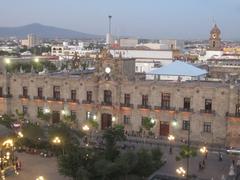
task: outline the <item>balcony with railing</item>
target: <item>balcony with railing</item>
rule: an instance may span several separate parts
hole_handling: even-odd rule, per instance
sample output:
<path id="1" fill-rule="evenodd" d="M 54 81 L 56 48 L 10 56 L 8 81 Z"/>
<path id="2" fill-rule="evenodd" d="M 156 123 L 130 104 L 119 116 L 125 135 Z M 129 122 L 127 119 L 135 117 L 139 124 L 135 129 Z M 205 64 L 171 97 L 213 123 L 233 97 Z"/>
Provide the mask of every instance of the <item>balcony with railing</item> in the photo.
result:
<path id="1" fill-rule="evenodd" d="M 123 108 L 133 108 L 134 107 L 133 104 L 127 103 L 120 103 L 120 107 Z"/>
<path id="2" fill-rule="evenodd" d="M 30 96 L 28 95 L 19 95 L 19 98 L 22 99 L 30 99 Z"/>
<path id="3" fill-rule="evenodd" d="M 200 109 L 200 113 L 209 114 L 215 115 L 215 110 L 205 109 Z"/>
<path id="4" fill-rule="evenodd" d="M 5 94 L 7 95 L 4 95 L 0 98 L 12 98 L 12 94 Z"/>
<path id="5" fill-rule="evenodd" d="M 179 111 L 182 112 L 193 112 L 193 109 L 189 108 L 179 108 Z"/>
<path id="6" fill-rule="evenodd" d="M 165 106 L 154 106 L 154 110 L 158 110 L 167 111 L 175 111 L 176 108 L 175 107 Z"/>
<path id="7" fill-rule="evenodd" d="M 64 102 L 64 98 L 54 97 L 47 97 L 47 100 L 50 101 Z"/>
<path id="8" fill-rule="evenodd" d="M 72 103 L 79 103 L 79 100 L 77 99 L 67 99 L 67 102 Z"/>
<path id="9" fill-rule="evenodd" d="M 45 97 L 43 96 L 34 96 L 33 99 L 38 100 L 45 100 Z"/>
<path id="10" fill-rule="evenodd" d="M 139 109 L 142 109 L 151 110 L 151 106 L 146 104 L 140 104 L 142 105 L 137 105 L 138 110 Z"/>
<path id="11" fill-rule="evenodd" d="M 102 104 L 100 105 L 105 106 L 112 106 L 112 102 L 106 102 L 104 101 L 100 103 Z"/>
<path id="12" fill-rule="evenodd" d="M 240 118 L 240 113 L 231 113 L 227 112 L 226 115 L 226 117 L 229 117 Z"/>
<path id="13" fill-rule="evenodd" d="M 84 100 L 82 100 L 82 104 L 94 104 L 94 101 Z"/>

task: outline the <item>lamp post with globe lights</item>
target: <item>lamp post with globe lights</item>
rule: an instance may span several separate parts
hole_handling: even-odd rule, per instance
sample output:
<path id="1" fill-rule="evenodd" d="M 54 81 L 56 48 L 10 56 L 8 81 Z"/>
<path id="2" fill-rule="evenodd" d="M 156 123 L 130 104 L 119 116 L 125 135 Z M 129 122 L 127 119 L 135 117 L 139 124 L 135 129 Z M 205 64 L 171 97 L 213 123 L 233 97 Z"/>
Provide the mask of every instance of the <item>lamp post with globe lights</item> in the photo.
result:
<path id="1" fill-rule="evenodd" d="M 168 136 L 169 144 L 169 153 L 172 154 L 172 143 L 175 139 L 176 138 L 172 135 L 170 135 Z"/>
<path id="2" fill-rule="evenodd" d="M 190 138 L 191 129 L 190 131 L 191 114 L 189 117 L 189 123 L 187 127 L 187 133 L 188 131 L 187 138 L 187 156 L 186 154 L 187 162 L 186 177 L 188 180 L 189 176 L 189 166 L 190 162 L 188 161 L 191 159 L 189 159 L 192 153 L 192 151 L 190 149 L 190 143 L 191 145 Z M 173 119 L 172 124 L 172 125 L 175 129 L 176 127 L 177 129 L 178 123 L 176 119 Z"/>
<path id="3" fill-rule="evenodd" d="M 87 143 L 89 143 L 88 140 L 88 133 L 90 129 L 88 125 L 84 125 L 82 128 L 83 131 L 86 132 L 86 139 L 85 143 L 86 141 L 86 146 L 90 145 Z"/>
<path id="4" fill-rule="evenodd" d="M 186 175 L 186 170 L 182 167 L 178 167 L 180 168 L 176 169 L 176 173 L 180 176 L 185 177 Z"/>
<path id="5" fill-rule="evenodd" d="M 62 139 L 61 141 L 60 137 L 57 136 L 53 138 L 52 143 L 57 146 L 63 145 L 62 146 L 62 153 L 64 156 L 64 149 Z"/>

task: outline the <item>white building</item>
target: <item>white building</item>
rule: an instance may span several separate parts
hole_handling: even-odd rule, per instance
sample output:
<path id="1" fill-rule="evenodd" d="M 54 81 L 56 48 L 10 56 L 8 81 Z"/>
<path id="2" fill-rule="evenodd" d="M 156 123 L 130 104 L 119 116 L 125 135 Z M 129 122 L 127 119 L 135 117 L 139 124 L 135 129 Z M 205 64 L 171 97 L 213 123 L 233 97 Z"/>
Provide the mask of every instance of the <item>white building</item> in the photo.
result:
<path id="1" fill-rule="evenodd" d="M 197 80 L 204 80 L 206 76 L 207 72 L 206 70 L 202 69 L 196 67 L 191 64 L 186 63 L 181 61 L 176 61 L 169 64 L 160 68 L 155 68 L 150 71 L 146 73 L 146 79 L 149 80 L 163 80 L 178 81 Z"/>
<path id="2" fill-rule="evenodd" d="M 151 50 L 135 49 L 137 48 L 131 49 L 124 49 L 120 48 L 122 49 L 111 49 L 110 52 L 111 53 L 113 57 L 119 57 L 120 55 L 124 58 L 133 58 L 136 60 L 135 63 L 135 71 L 138 72 L 147 72 L 151 70 L 152 68 L 157 67 L 171 63 L 173 59 L 173 51 L 171 50 Z"/>
<path id="3" fill-rule="evenodd" d="M 68 45 L 68 43 L 67 42 L 63 42 L 63 45 L 56 45 L 51 47 L 51 55 L 54 56 L 58 56 L 60 60 L 61 59 L 65 59 L 64 58 L 68 59 L 75 55 L 76 53 L 79 56 L 84 56 L 92 54 L 95 54 L 99 52 L 99 50 L 98 49 L 90 50 L 85 48 L 85 44 L 81 42 L 77 45 Z"/>
<path id="4" fill-rule="evenodd" d="M 132 38 L 124 38 L 120 39 L 120 47 L 125 48 L 133 47 L 134 49 L 136 47 L 138 43 L 138 39 Z"/>

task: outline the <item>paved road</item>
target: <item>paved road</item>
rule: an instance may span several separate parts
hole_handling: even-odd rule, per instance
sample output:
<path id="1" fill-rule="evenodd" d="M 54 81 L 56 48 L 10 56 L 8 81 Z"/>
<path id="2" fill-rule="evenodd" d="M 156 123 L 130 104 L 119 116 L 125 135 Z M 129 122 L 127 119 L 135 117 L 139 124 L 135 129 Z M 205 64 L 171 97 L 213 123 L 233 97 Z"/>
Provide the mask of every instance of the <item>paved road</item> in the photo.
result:
<path id="1" fill-rule="evenodd" d="M 20 154 L 15 154 L 18 156 L 22 163 L 22 169 L 19 174 L 20 175 L 10 176 L 5 179 L 10 180 L 34 180 L 39 176 L 44 176 L 46 180 L 70 180 L 67 178 L 59 175 L 57 168 L 57 163 L 56 158 L 43 158 L 38 155 L 32 155 L 24 153 L 18 153 Z"/>

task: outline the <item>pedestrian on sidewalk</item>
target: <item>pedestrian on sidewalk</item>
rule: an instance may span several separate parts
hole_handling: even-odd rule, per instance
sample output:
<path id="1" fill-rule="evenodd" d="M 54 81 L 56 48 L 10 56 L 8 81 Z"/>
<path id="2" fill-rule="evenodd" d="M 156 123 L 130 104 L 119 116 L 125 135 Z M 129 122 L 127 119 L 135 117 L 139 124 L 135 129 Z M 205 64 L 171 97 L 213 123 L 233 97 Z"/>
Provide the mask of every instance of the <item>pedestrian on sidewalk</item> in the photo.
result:
<path id="1" fill-rule="evenodd" d="M 200 160 L 199 165 L 199 170 L 202 170 L 202 162 Z"/>
<path id="2" fill-rule="evenodd" d="M 205 167 L 205 160 L 203 159 L 202 164 L 203 170 Z"/>
<path id="3" fill-rule="evenodd" d="M 219 161 L 222 161 L 223 159 L 222 155 L 219 151 Z"/>

